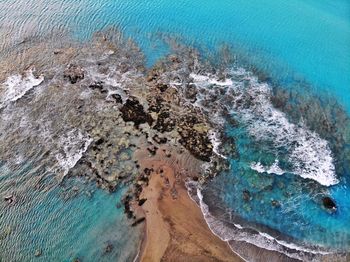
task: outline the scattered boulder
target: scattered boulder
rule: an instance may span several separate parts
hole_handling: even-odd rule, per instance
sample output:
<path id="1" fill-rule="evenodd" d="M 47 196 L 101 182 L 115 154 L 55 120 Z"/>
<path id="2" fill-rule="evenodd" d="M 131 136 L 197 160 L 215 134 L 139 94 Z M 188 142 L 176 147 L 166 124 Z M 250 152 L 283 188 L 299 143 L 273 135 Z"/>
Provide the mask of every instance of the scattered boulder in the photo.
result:
<path id="1" fill-rule="evenodd" d="M 147 149 L 149 153 L 153 156 L 157 154 L 156 153 L 158 149 L 158 147 L 154 146 L 152 147 L 148 147 Z"/>
<path id="2" fill-rule="evenodd" d="M 337 206 L 334 200 L 333 201 L 330 197 L 326 196 L 328 197 L 323 197 L 322 201 L 325 208 L 329 210 L 335 211 L 337 208 Z"/>
<path id="3" fill-rule="evenodd" d="M 152 137 L 155 142 L 159 144 L 166 144 L 168 140 L 166 137 L 159 137 L 157 134 Z"/>
<path id="4" fill-rule="evenodd" d="M 64 78 L 68 78 L 72 85 L 73 84 L 74 84 L 83 79 L 84 79 L 85 74 L 83 69 L 80 67 L 76 65 L 72 64 L 70 64 L 64 72 Z"/>
<path id="5" fill-rule="evenodd" d="M 145 198 L 143 198 L 139 200 L 138 203 L 139 206 L 141 206 L 148 200 Z"/>
<path id="6" fill-rule="evenodd" d="M 158 84 L 157 87 L 161 92 L 165 92 L 169 87 L 168 85 L 164 84 Z"/>
<path id="7" fill-rule="evenodd" d="M 111 96 L 115 102 L 119 104 L 123 103 L 123 101 L 121 95 L 117 94 L 112 94 Z"/>
<path id="8" fill-rule="evenodd" d="M 138 219 L 133 222 L 131 226 L 134 227 L 141 223 L 145 221 L 145 217 L 142 217 Z"/>

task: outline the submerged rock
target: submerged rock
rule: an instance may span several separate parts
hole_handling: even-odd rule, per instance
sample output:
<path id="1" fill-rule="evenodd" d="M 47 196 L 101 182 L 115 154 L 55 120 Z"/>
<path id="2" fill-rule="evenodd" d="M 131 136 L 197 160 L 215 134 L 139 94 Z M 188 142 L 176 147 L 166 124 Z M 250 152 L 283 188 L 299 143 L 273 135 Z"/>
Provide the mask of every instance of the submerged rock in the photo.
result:
<path id="1" fill-rule="evenodd" d="M 113 245 L 111 244 L 107 244 L 107 245 L 104 250 L 105 253 L 110 253 L 113 249 Z"/>
<path id="2" fill-rule="evenodd" d="M 4 200 L 9 204 L 15 204 L 16 202 L 16 197 L 15 196 L 11 194 L 12 195 L 8 195 L 4 197 Z"/>
<path id="3" fill-rule="evenodd" d="M 272 200 L 271 203 L 273 207 L 277 208 L 281 207 L 281 203 L 280 205 L 279 201 L 275 200 Z"/>
<path id="4" fill-rule="evenodd" d="M 250 192 L 248 190 L 244 190 L 242 194 L 243 200 L 248 202 L 249 201 L 252 199 Z"/>
<path id="5" fill-rule="evenodd" d="M 34 255 L 36 256 L 34 257 L 38 257 L 42 255 L 42 250 L 40 249 L 38 249 L 36 250 Z"/>

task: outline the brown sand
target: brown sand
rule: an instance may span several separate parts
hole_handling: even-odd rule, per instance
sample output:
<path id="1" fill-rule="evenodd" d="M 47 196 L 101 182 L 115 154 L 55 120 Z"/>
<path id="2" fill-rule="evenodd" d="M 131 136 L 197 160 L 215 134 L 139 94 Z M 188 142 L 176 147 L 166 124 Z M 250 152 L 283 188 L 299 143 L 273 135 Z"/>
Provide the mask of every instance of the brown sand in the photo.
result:
<path id="1" fill-rule="evenodd" d="M 141 252 L 141 261 L 228 261 L 242 261 L 239 257 L 234 254 L 227 244 L 214 235 L 208 227 L 199 208 L 194 201 L 191 200 L 188 194 L 183 181 L 175 178 L 176 170 L 171 166 L 159 161 L 147 162 L 148 167 L 150 164 L 157 172 L 152 173 L 148 186 L 144 188 L 140 198 L 146 198 L 147 200 L 142 207 L 145 213 L 146 221 L 146 234 Z"/>

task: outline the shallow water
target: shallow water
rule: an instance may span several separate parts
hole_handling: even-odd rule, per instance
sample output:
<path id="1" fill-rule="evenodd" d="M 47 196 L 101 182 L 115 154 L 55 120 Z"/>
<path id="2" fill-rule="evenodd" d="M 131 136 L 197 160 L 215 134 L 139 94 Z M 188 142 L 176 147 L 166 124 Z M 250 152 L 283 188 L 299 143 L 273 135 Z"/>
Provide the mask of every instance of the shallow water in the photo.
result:
<path id="1" fill-rule="evenodd" d="M 260 84 L 253 72 L 233 79 L 233 90 L 246 89 L 252 92 L 253 102 L 246 106 L 238 106 L 226 97 L 221 99 L 230 112 L 225 120 L 225 136 L 234 138 L 238 155 L 226 155 L 231 163 L 231 169 L 217 177 L 202 193 L 209 206 L 220 206 L 219 210 L 213 210 L 214 215 L 222 216 L 231 223 L 238 221 L 244 226 L 269 234 L 283 241 L 296 243 L 312 249 L 347 251 L 350 247 L 349 143 L 350 135 L 347 123 L 350 110 L 350 6 L 347 0 L 328 1 L 305 0 L 289 1 L 228 0 L 212 1 L 170 1 L 166 0 L 148 1 L 22 1 L 4 1 L 0 2 L 0 57 L 5 57 L 29 42 L 45 37 L 59 38 L 67 33 L 82 42 L 89 40 L 94 32 L 112 26 L 118 26 L 122 32 L 136 40 L 144 52 L 149 66 L 170 49 L 162 40 L 170 35 L 203 50 L 213 50 L 223 43 L 232 46 L 238 62 L 238 67 L 243 66 L 267 77 L 267 83 Z M 112 195 L 97 189 L 91 198 L 79 193 L 77 197 L 67 200 L 62 199 L 60 188 L 49 189 L 45 192 L 26 191 L 30 179 L 26 180 L 39 165 L 32 159 L 21 160 L 21 145 L 8 156 L 18 155 L 20 162 L 13 171 L 7 165 L 7 159 L 1 159 L 2 174 L 0 187 L 1 197 L 12 193 L 12 183 L 21 183 L 22 198 L 32 200 L 19 211 L 15 211 L 4 204 L 0 218 L 2 225 L 1 231 L 7 244 L 1 246 L 5 255 L 20 260 L 32 258 L 36 249 L 43 249 L 42 259 L 60 258 L 70 260 L 76 256 L 94 259 L 100 256 L 108 240 L 116 245 L 112 252 L 102 257 L 108 261 L 113 256 L 132 256 L 137 248 L 125 240 L 128 235 L 131 243 L 137 238 L 138 232 L 124 232 L 127 222 L 121 211 L 114 206 L 120 200 L 123 189 Z M 21 86 L 1 95 L 0 108 L 6 107 L 43 80 L 25 81 L 15 74 L 4 85 Z M 276 87 L 297 92 L 286 97 L 286 106 L 271 102 Z M 322 207 L 321 196 L 329 195 L 337 201 L 338 209 L 336 213 L 331 213 Z M 217 79 L 211 81 L 209 77 L 202 77 L 198 84 L 208 88 L 214 85 L 232 88 L 232 83 L 222 83 Z M 68 160 L 57 155 L 61 173 L 73 166 L 80 158 Z M 90 137 L 78 132 L 73 135 L 88 144 Z M 335 130 L 329 131 L 320 116 L 335 125 Z M 1 114 L 3 122 L 11 119 L 4 109 Z M 106 234 L 106 227 L 114 229 L 119 234 Z M 249 202 L 241 196 L 245 190 L 249 191 Z M 221 147 L 234 147 L 229 139 Z M 232 118 L 239 122 L 238 127 L 232 125 Z M 284 245 L 273 243 L 273 249 Z M 19 126 L 28 124 L 18 120 Z M 31 242 L 33 229 L 36 237 Z"/>
<path id="2" fill-rule="evenodd" d="M 18 43 L 27 37 L 42 35 L 51 32 L 55 34 L 64 30 L 71 32 L 80 39 L 88 39 L 93 32 L 112 25 L 118 25 L 124 33 L 135 38 L 145 51 L 150 64 L 166 49 L 161 43 L 157 44 L 149 40 L 158 33 L 175 34 L 191 42 L 195 41 L 202 45 L 212 47 L 225 41 L 234 46 L 248 62 L 260 67 L 274 78 L 288 82 L 295 79 L 308 81 L 317 86 L 316 91 L 324 90 L 336 96 L 348 109 L 350 108 L 348 90 L 350 83 L 349 69 L 350 65 L 350 23 L 349 19 L 350 9 L 348 1 L 344 0 L 331 1 L 301 0 L 291 2 L 281 1 L 266 1 L 222 0 L 218 2 L 206 1 L 174 1 L 160 0 L 151 2 L 146 1 L 26 1 L 1 1 L 0 10 L 1 34 L 5 36 L 1 42 Z"/>

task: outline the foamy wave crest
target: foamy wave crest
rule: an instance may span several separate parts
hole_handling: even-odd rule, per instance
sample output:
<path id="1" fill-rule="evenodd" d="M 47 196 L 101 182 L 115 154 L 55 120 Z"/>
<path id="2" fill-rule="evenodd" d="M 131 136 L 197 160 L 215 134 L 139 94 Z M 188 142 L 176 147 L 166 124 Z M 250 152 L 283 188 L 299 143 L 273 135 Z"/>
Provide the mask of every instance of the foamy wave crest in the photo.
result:
<path id="1" fill-rule="evenodd" d="M 316 133 L 309 130 L 306 126 L 301 123 L 297 125 L 290 122 L 284 113 L 274 108 L 270 100 L 271 94 L 271 89 L 268 84 L 259 82 L 258 79 L 240 67 L 239 69 L 232 71 L 232 75 L 231 80 L 219 81 L 214 77 L 192 74 L 190 75 L 194 83 L 200 89 L 207 89 L 210 85 L 210 90 L 203 91 L 205 97 L 200 97 L 201 101 L 205 101 L 206 96 L 214 94 L 217 99 L 223 100 L 215 103 L 226 106 L 229 105 L 229 110 L 240 118 L 241 122 L 245 125 L 250 135 L 257 141 L 265 141 L 273 144 L 276 149 L 281 148 L 285 148 L 288 153 L 288 161 L 292 164 L 293 168 L 289 171 L 304 178 L 312 179 L 325 186 L 335 185 L 339 182 L 336 176 L 334 163 L 332 153 L 327 141 L 323 139 Z M 215 92 L 216 86 L 220 91 L 220 97 Z M 227 87 L 224 95 L 222 87 Z M 255 165 L 256 169 L 261 166 Z"/>
<path id="2" fill-rule="evenodd" d="M 227 157 L 223 155 L 219 152 L 219 148 L 221 144 L 221 142 L 218 136 L 217 132 L 213 131 L 212 130 L 209 134 L 209 137 L 211 142 L 213 146 L 213 152 L 217 155 L 225 159 L 227 159 Z"/>
<path id="3" fill-rule="evenodd" d="M 257 247 L 272 251 L 276 251 L 284 254 L 289 257 L 305 261 L 318 261 L 319 256 L 331 254 L 332 253 L 320 249 L 316 247 L 314 248 L 310 248 L 281 240 L 275 238 L 269 234 L 246 228 L 239 224 L 235 224 L 231 221 L 227 222 L 219 219 L 215 217 L 210 213 L 208 205 L 203 200 L 203 196 L 197 184 L 191 181 L 186 183 L 187 189 L 188 187 L 190 197 L 199 205 L 210 230 L 222 240 L 226 242 L 233 241 L 243 242 L 255 245 Z M 228 222 L 231 226 L 227 226 Z"/>
<path id="4" fill-rule="evenodd" d="M 6 81 L 2 85 L 0 89 L 0 108 L 6 107 L 6 105 L 19 99 L 34 87 L 39 85 L 43 82 L 44 78 L 41 74 L 38 78 L 34 76 L 33 71 L 35 70 L 31 69 L 26 71 L 24 75 L 19 74 L 8 77 Z"/>
<path id="5" fill-rule="evenodd" d="M 260 162 L 254 163 L 256 162 L 251 163 L 250 168 L 260 173 L 266 173 L 271 174 L 282 175 L 287 172 L 283 170 L 279 167 L 279 161 L 276 159 L 274 163 L 269 167 L 267 167 L 263 166 Z"/>
<path id="6" fill-rule="evenodd" d="M 63 173 L 63 177 L 68 174 L 69 170 L 74 167 L 81 158 L 86 151 L 93 140 L 87 135 L 83 135 L 78 129 L 73 129 L 67 133 L 59 139 L 60 148 L 60 152 L 56 154 L 56 159 L 59 165 L 58 172 Z"/>

